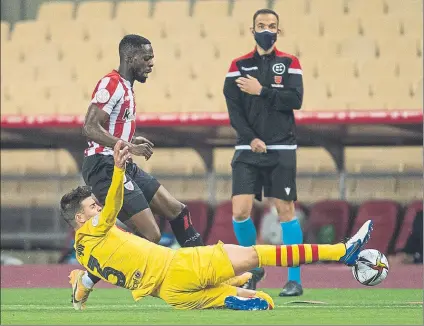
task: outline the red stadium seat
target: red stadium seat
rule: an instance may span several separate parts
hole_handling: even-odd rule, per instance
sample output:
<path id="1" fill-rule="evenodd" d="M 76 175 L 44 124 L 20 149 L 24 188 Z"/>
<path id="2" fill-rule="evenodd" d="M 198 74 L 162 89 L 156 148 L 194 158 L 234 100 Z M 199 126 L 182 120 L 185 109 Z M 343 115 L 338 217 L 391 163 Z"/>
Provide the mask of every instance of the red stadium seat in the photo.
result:
<path id="1" fill-rule="evenodd" d="M 216 208 L 212 226 L 207 240 L 207 244 L 210 245 L 216 244 L 220 240 L 229 244 L 238 244 L 233 230 L 232 221 L 232 205 L 231 201 L 225 201 L 218 205 Z"/>
<path id="2" fill-rule="evenodd" d="M 418 212 L 423 210 L 423 202 L 420 200 L 412 202 L 412 203 L 408 206 L 404 217 L 402 223 L 399 234 L 396 241 L 395 247 L 395 251 L 401 250 L 405 247 L 407 240 L 412 231 L 413 224 L 415 217 Z"/>
<path id="3" fill-rule="evenodd" d="M 314 204 L 310 209 L 309 218 L 304 231 L 308 242 L 311 243 L 316 243 L 318 233 L 322 227 L 329 225 L 333 225 L 335 230 L 334 241 L 337 242 L 342 240 L 347 234 L 349 226 L 350 214 L 350 207 L 347 201 L 339 200 L 326 200 Z"/>
<path id="4" fill-rule="evenodd" d="M 201 235 L 204 240 L 206 237 L 206 233 L 208 225 L 208 206 L 206 202 L 199 200 L 190 201 L 184 202 L 188 207 L 190 211 L 192 222 L 195 228 Z M 165 221 L 164 226 L 162 232 L 165 233 L 173 233 L 169 222 Z M 157 218 L 157 222 L 160 227 L 160 222 Z"/>
<path id="5" fill-rule="evenodd" d="M 351 234 L 355 233 L 362 225 L 366 220 L 371 219 L 374 224 L 374 229 L 371 235 L 371 238 L 366 246 L 368 248 L 376 249 L 386 254 L 390 252 L 390 244 L 394 234 L 397 225 L 399 210 L 399 206 L 396 202 L 388 200 L 372 200 L 363 203 L 359 208 Z"/>

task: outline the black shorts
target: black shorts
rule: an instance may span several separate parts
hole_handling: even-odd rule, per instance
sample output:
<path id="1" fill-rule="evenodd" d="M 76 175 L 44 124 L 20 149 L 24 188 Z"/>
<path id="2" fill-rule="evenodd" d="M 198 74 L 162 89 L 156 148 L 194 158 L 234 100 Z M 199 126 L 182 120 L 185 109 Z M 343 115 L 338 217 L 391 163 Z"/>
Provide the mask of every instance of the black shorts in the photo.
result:
<path id="1" fill-rule="evenodd" d="M 126 166 L 126 170 L 124 182 L 124 201 L 123 206 L 117 218 L 122 222 L 124 222 L 133 216 L 149 207 L 150 202 L 160 186 L 160 183 L 152 176 L 141 169 L 133 162 L 129 162 Z M 107 193 L 111 183 L 114 166 L 114 160 L 112 156 L 108 155 L 95 154 L 84 158 L 82 169 L 82 175 L 86 184 L 91 186 L 93 193 L 100 203 L 104 205 Z"/>
<path id="2" fill-rule="evenodd" d="M 287 201 L 297 201 L 296 176 L 296 150 L 274 150 L 267 153 L 256 153 L 250 152 L 240 153 L 241 151 L 237 150 L 232 161 L 232 196 L 244 194 L 254 194 L 257 200 L 262 200 L 262 190 L 265 197 L 271 197 Z"/>

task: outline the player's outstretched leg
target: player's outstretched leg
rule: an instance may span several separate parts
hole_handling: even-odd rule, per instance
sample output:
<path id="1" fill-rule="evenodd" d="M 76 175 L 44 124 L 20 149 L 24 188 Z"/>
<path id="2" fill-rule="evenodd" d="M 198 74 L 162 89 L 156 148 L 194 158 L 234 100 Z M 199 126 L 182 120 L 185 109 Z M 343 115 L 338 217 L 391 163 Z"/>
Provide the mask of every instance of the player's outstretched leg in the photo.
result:
<path id="1" fill-rule="evenodd" d="M 69 276 L 70 281 L 69 282 L 72 287 L 72 303 L 75 310 L 84 310 L 86 306 L 86 302 L 88 297 L 92 290 L 83 284 L 83 278 L 86 272 L 82 270 L 72 270 Z"/>
<path id="2" fill-rule="evenodd" d="M 346 252 L 344 256 L 340 258 L 340 261 L 344 263 L 349 266 L 353 266 L 356 262 L 358 258 L 359 253 L 363 247 L 368 241 L 370 237 L 371 232 L 373 228 L 373 224 L 371 220 L 366 221 L 356 234 L 346 241 Z"/>
<path id="3" fill-rule="evenodd" d="M 369 239 L 372 228 L 372 221 L 367 221 L 354 236 L 349 239 L 346 243 L 340 243 L 332 245 L 321 245 L 311 244 L 282 246 L 264 245 L 259 245 L 251 247 L 242 247 L 234 245 L 224 245 L 224 249 L 227 253 L 236 275 L 252 269 L 258 266 L 276 266 L 289 267 L 321 261 L 339 261 L 349 266 L 354 264 L 361 249 Z"/>

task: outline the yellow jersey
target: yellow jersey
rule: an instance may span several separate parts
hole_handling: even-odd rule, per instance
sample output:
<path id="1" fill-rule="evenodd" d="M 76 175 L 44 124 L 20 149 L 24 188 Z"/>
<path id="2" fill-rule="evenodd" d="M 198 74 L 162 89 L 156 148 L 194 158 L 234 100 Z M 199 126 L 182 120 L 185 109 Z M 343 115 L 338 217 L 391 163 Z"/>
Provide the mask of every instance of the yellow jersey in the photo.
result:
<path id="1" fill-rule="evenodd" d="M 122 230 L 115 225 L 117 216 L 123 203 L 124 188 L 123 184 L 125 171 L 115 166 L 111 184 L 105 201 L 105 205 L 101 212 L 87 221 L 83 226 L 76 231 L 75 238 L 75 248 L 78 261 L 94 275 L 108 282 L 133 291 L 133 296 L 135 300 L 151 294 L 157 289 L 163 281 L 169 265 L 175 254 L 174 250 L 153 243 L 130 233 Z"/>

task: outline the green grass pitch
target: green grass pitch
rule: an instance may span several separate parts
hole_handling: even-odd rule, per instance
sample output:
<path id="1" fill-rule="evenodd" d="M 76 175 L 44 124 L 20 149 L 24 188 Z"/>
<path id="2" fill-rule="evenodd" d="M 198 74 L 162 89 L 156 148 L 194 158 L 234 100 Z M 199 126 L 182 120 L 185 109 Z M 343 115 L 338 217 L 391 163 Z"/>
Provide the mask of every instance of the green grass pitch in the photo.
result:
<path id="1" fill-rule="evenodd" d="M 223 310 L 183 311 L 175 310 L 168 306 L 160 299 L 148 297 L 138 302 L 134 302 L 129 291 L 122 289 L 96 289 L 91 295 L 88 302 L 87 310 L 82 312 L 73 310 L 70 303 L 71 297 L 70 289 L 1 289 L 1 324 L 151 324 L 303 324 L 423 324 L 423 294 L 422 290 L 363 288 L 365 289 L 307 289 L 301 298 L 279 298 L 277 289 L 265 290 L 273 296 L 276 306 L 274 310 L 249 312 Z M 308 300 L 321 301 L 326 304 L 305 304 L 292 302 L 298 300 Z"/>

